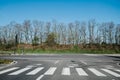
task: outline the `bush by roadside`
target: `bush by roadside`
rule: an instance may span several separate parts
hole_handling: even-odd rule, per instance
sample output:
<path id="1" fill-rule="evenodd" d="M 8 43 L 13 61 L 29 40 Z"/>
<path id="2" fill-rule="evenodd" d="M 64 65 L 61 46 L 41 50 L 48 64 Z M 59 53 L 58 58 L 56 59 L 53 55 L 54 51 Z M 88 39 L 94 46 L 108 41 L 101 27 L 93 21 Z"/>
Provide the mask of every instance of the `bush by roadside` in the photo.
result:
<path id="1" fill-rule="evenodd" d="M 0 59 L 0 64 L 9 64 L 14 61 L 11 60 L 5 59 L 4 59 Z"/>

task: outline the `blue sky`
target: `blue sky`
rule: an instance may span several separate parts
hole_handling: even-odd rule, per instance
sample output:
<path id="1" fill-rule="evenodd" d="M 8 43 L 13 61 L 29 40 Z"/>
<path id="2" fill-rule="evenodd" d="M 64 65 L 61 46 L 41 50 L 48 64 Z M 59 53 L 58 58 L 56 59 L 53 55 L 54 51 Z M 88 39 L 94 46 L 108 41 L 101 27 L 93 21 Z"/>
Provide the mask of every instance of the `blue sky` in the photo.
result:
<path id="1" fill-rule="evenodd" d="M 87 21 L 91 19 L 96 19 L 97 22 L 107 22 L 112 21 L 118 24 L 119 22 L 120 24 L 120 0 L 0 0 L 0 25 L 5 25 L 11 22 L 11 21 L 15 21 L 19 23 L 21 23 L 25 20 L 35 20 L 48 21 L 52 21 L 54 19 L 60 22 L 74 22 L 76 20 L 83 21 Z"/>

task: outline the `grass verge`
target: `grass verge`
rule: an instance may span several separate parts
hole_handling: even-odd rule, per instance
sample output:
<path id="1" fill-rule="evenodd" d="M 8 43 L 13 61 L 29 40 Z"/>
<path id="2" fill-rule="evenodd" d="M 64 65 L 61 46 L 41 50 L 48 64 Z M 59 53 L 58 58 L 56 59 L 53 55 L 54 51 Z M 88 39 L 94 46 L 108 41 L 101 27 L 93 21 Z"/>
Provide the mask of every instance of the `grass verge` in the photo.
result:
<path id="1" fill-rule="evenodd" d="M 67 54 L 67 53 L 71 54 L 75 53 L 80 54 L 89 53 L 92 54 L 90 53 L 94 54 L 92 53 L 97 54 L 109 54 L 120 53 L 120 51 L 112 50 L 106 50 L 108 49 L 104 50 L 95 50 L 81 49 L 75 49 L 61 50 L 56 50 L 52 49 L 44 50 L 38 49 L 34 50 L 30 49 L 26 49 L 26 51 L 25 49 L 23 53 L 32 53 L 30 54 L 35 53 L 41 54 L 44 53 L 49 53 L 62 54 Z M 19 51 L 18 49 L 17 53 L 21 53 L 20 49 Z"/>
<path id="2" fill-rule="evenodd" d="M 92 54 L 90 53 L 95 54 L 119 54 L 120 52 L 120 50 L 118 51 L 110 49 L 112 50 L 105 49 L 103 50 L 98 50 L 84 49 L 75 49 L 61 50 L 49 49 L 45 50 L 39 49 L 32 50 L 34 49 L 29 49 L 21 50 L 19 49 L 15 51 L 15 53 L 22 54 L 30 53 L 30 54 L 34 53 L 35 54 L 42 54 L 47 53 L 52 54 L 50 53 L 55 54 L 75 54 L 73 53 L 79 54 L 83 54 L 87 53 Z M 12 53 L 13 55 L 14 51 L 0 51 L 1 54 L 11 54 Z"/>
<path id="3" fill-rule="evenodd" d="M 0 60 L 0 64 L 10 64 L 12 61 L 13 60 L 1 59 Z"/>

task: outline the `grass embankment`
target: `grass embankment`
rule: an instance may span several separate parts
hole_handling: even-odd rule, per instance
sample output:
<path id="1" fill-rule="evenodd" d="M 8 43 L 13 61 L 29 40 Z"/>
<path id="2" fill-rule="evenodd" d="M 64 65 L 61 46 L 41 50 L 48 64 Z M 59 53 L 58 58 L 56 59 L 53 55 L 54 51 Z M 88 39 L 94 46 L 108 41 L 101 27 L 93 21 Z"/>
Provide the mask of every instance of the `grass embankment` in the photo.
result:
<path id="1" fill-rule="evenodd" d="M 45 53 L 52 54 L 50 53 L 55 54 L 73 54 L 74 53 L 79 54 L 83 54 L 87 53 L 92 54 L 90 53 L 95 54 L 119 54 L 120 52 L 120 50 L 114 50 L 110 49 L 112 50 L 108 49 L 99 50 L 93 49 L 71 49 L 63 50 L 49 49 L 44 50 L 40 49 L 33 49 L 35 50 L 31 49 L 24 49 L 24 51 L 19 49 L 15 51 L 15 53 L 22 54 L 27 54 L 27 53 L 31 54 L 35 53 L 36 54 L 44 54 Z M 8 54 L 11 55 L 9 54 L 14 53 L 14 51 L 6 51 L 8 52 L 4 51 L 3 52 L 2 54 Z M 2 51 L 1 50 L 1 52 L 2 52 Z"/>
<path id="2" fill-rule="evenodd" d="M 28 45 L 24 45 L 20 47 L 16 47 L 18 48 L 11 50 L 13 49 L 7 49 L 4 51 L 0 50 L 2 51 L 0 53 L 5 54 L 9 54 L 13 53 L 11 54 L 15 53 L 22 54 L 30 53 L 30 54 L 34 53 L 38 54 L 47 53 L 62 54 L 72 54 L 74 53 L 81 54 L 87 53 L 92 54 L 90 53 L 94 54 L 92 53 L 97 54 L 107 54 L 120 53 L 120 46 L 112 45 L 100 45 L 102 46 L 95 45 L 89 46 L 91 45 L 86 46 L 88 45 L 84 46 L 78 45 L 79 46 L 75 46 L 71 45 L 73 46 L 69 45 L 56 45 L 51 47 L 47 46 L 43 45 L 45 46 L 39 46 L 41 45 L 36 46 Z"/>
<path id="3" fill-rule="evenodd" d="M 104 53 L 107 54 L 120 53 L 120 49 L 119 46 L 115 47 L 113 47 L 109 46 L 109 45 L 104 48 L 105 47 L 99 47 L 93 46 L 91 47 L 87 46 L 89 47 L 85 47 L 81 46 L 83 47 L 77 46 L 73 46 L 67 45 L 69 46 L 62 46 L 64 45 L 60 46 L 47 47 L 43 46 L 45 47 L 36 47 L 32 48 L 34 47 L 24 49 L 23 51 L 20 49 L 19 49 L 15 52 L 19 53 L 23 53 L 21 52 L 26 53 L 53 53 L 58 54 L 56 53 L 61 54 L 65 54 L 69 53 L 70 54 L 74 53 L 81 54 L 88 53 L 101 54 L 101 53 L 104 54 Z"/>
<path id="4" fill-rule="evenodd" d="M 101 54 L 101 53 L 104 54 L 109 53 L 107 54 L 120 53 L 120 51 L 117 51 L 117 52 L 114 50 L 41 50 L 39 49 L 35 50 L 27 49 L 29 50 L 25 50 L 24 53 L 56 53 L 54 54 L 58 53 L 60 54 L 64 53 L 62 54 L 72 53 L 70 54 L 75 53 L 81 54 L 88 53 Z M 19 51 L 18 53 L 20 53 Z"/>
<path id="5" fill-rule="evenodd" d="M 13 60 L 1 59 L 0 60 L 0 64 L 10 64 L 12 61 Z"/>

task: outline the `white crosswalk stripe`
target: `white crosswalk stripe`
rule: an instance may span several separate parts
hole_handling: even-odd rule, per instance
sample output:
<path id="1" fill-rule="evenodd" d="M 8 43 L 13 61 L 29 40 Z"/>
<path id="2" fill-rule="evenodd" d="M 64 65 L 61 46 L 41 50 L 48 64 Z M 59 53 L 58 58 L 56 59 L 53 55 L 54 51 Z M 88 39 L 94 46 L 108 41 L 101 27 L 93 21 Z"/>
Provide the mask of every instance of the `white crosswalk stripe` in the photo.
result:
<path id="1" fill-rule="evenodd" d="M 17 75 L 22 73 L 30 69 L 31 69 L 31 67 L 28 67 L 21 69 L 12 73 L 8 74 L 9 75 Z"/>
<path id="2" fill-rule="evenodd" d="M 41 80 L 44 76 L 45 75 L 41 75 L 35 80 Z"/>
<path id="3" fill-rule="evenodd" d="M 76 68 L 77 73 L 81 76 L 88 76 L 88 74 L 81 68 Z"/>
<path id="4" fill-rule="evenodd" d="M 12 67 L 14 68 L 5 69 L 7 70 L 0 71 L 0 74 L 2 74 L 15 70 L 19 68 L 20 67 Z"/>
<path id="5" fill-rule="evenodd" d="M 84 77 L 91 76 L 88 74 L 92 73 L 96 76 L 102 77 L 106 77 L 110 75 L 117 77 L 120 77 L 120 73 L 119 75 L 120 70 L 119 69 L 115 69 L 111 70 L 111 69 L 102 68 L 99 70 L 95 68 L 86 68 L 88 69 L 80 68 L 73 68 L 73 70 L 77 71 L 74 73 L 76 73 L 80 76 L 86 76 Z M 46 68 L 44 67 L 35 67 L 37 68 L 31 67 L 27 67 L 19 69 L 21 67 L 14 67 L 10 68 L 0 71 L 0 74 L 4 74 L 8 73 L 8 75 L 18 75 L 22 73 L 25 73 L 25 75 L 36 75 L 37 74 L 44 69 Z M 44 76 L 47 75 L 54 75 L 57 69 L 57 67 L 51 67 L 47 69 L 44 73 L 39 76 L 41 77 L 38 77 L 38 80 Z M 63 75 L 68 76 L 72 75 L 71 72 L 71 68 L 69 67 L 63 67 L 62 71 L 60 72 L 62 76 Z M 31 68 L 31 72 L 30 70 Z M 32 69 L 33 68 L 35 69 Z"/>
<path id="6" fill-rule="evenodd" d="M 120 70 L 119 69 L 115 69 L 115 71 L 120 72 Z"/>
<path id="7" fill-rule="evenodd" d="M 105 78 L 106 75 L 97 70 L 93 68 L 88 68 L 88 70 L 89 70 L 97 76 L 104 76 Z"/>
<path id="8" fill-rule="evenodd" d="M 62 75 L 70 75 L 70 68 L 63 68 L 62 73 Z"/>
<path id="9" fill-rule="evenodd" d="M 116 77 L 120 77 L 120 75 L 119 74 L 107 69 L 100 69 Z"/>
<path id="10" fill-rule="evenodd" d="M 45 72 L 44 75 L 53 75 L 55 71 L 57 68 L 55 67 L 51 67 L 48 69 L 49 70 Z"/>
<path id="11" fill-rule="evenodd" d="M 39 67 L 30 72 L 25 75 L 35 75 L 36 74 L 43 69 L 45 68 L 43 67 Z"/>

